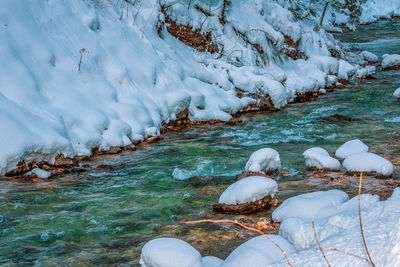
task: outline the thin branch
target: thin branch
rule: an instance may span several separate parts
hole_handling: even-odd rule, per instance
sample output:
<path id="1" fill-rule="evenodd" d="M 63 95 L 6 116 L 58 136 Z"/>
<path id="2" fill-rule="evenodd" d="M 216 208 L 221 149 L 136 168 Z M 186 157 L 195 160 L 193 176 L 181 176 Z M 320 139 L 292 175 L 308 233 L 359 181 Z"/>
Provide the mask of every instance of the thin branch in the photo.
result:
<path id="1" fill-rule="evenodd" d="M 259 230 L 245 225 L 236 221 L 232 220 L 217 220 L 205 219 L 207 220 L 188 221 L 182 221 L 179 223 L 186 224 L 202 223 L 206 222 L 215 223 L 220 223 L 224 222 L 229 223 L 233 223 L 238 225 L 248 230 L 250 230 L 258 233 L 264 236 L 281 251 L 285 258 L 289 266 L 293 267 L 293 266 L 289 260 L 287 255 L 283 249 L 275 242 L 269 237 L 266 234 Z"/>
<path id="2" fill-rule="evenodd" d="M 327 7 L 329 3 L 328 0 L 325 4 L 322 16 L 321 17 L 320 24 L 322 27 L 322 25 L 326 11 Z"/>
<path id="3" fill-rule="evenodd" d="M 312 225 L 314 236 L 315 239 L 318 245 L 320 251 L 326 262 L 329 267 L 331 267 L 331 266 L 328 261 L 322 249 L 322 247 L 321 247 L 317 237 L 315 229 L 314 220 L 312 220 Z"/>
<path id="4" fill-rule="evenodd" d="M 366 244 L 364 235 L 363 231 L 362 222 L 361 214 L 360 199 L 362 183 L 363 173 L 362 171 L 360 174 L 359 188 L 358 197 L 358 203 L 359 221 L 361 234 L 363 242 L 364 247 L 366 252 L 369 259 L 369 264 L 370 262 L 371 266 L 375 267 L 375 264 L 374 264 L 370 255 Z"/>

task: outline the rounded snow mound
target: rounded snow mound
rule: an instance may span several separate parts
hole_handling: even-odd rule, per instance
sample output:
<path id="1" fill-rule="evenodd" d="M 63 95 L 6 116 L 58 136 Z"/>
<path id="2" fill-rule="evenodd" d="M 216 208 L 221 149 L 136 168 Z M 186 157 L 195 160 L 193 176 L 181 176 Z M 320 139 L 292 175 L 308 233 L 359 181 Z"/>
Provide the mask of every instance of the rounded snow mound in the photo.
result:
<path id="1" fill-rule="evenodd" d="M 252 154 L 247 162 L 245 167 L 245 171 L 249 171 L 265 173 L 269 171 L 274 171 L 280 169 L 281 165 L 279 154 L 277 151 L 271 148 L 264 148 L 256 151 Z"/>
<path id="2" fill-rule="evenodd" d="M 341 146 L 336 150 L 335 155 L 337 158 L 344 159 L 349 156 L 353 154 L 364 152 L 368 152 L 368 146 L 358 139 L 354 139 L 356 140 L 352 140 L 348 141 Z"/>
<path id="3" fill-rule="evenodd" d="M 364 59 L 366 61 L 369 63 L 374 63 L 378 62 L 378 57 L 373 53 L 365 50 L 360 53 L 360 54 Z"/>
<path id="4" fill-rule="evenodd" d="M 294 217 L 309 221 L 317 219 L 326 217 L 336 212 L 336 208 L 339 204 L 343 203 L 349 199 L 348 195 L 344 192 L 340 190 L 332 189 L 334 190 L 312 192 L 292 197 L 286 200 L 272 213 L 272 217 L 273 221 L 277 222 L 281 222 L 286 219 Z"/>
<path id="5" fill-rule="evenodd" d="M 393 95 L 395 98 L 400 99 L 400 87 L 398 88 L 394 91 Z"/>
<path id="6" fill-rule="evenodd" d="M 303 154 L 303 155 L 305 159 L 305 163 L 307 167 L 314 167 L 318 169 L 324 169 L 339 170 L 341 166 L 340 162 L 336 159 L 330 156 L 328 152 L 324 149 L 319 147 L 312 147 L 314 148 L 307 149 Z"/>
<path id="7" fill-rule="evenodd" d="M 202 267 L 218 267 L 224 262 L 220 258 L 212 256 L 206 256 L 202 258 Z"/>
<path id="8" fill-rule="evenodd" d="M 140 263 L 142 267 L 202 267 L 202 259 L 200 253 L 194 248 L 190 245 L 184 241 L 179 239 L 173 238 L 158 238 L 150 241 L 145 244 L 141 252 Z"/>
<path id="9" fill-rule="evenodd" d="M 273 180 L 269 178 L 258 176 L 249 176 L 238 181 L 230 185 L 221 195 L 219 199 L 219 203 L 222 204 L 234 205 L 248 203 L 258 200 L 262 199 L 268 195 L 274 197 L 275 193 L 278 192 L 278 184 Z"/>
<path id="10" fill-rule="evenodd" d="M 391 176 L 393 172 L 393 166 L 391 162 L 375 154 L 367 152 L 362 153 L 354 154 L 348 157 L 343 161 L 343 165 L 348 171 L 365 172 L 375 172 L 383 176 Z"/>
<path id="11" fill-rule="evenodd" d="M 29 176 L 33 174 L 36 174 L 38 178 L 46 179 L 51 177 L 52 173 L 39 168 L 34 168 L 33 170 L 26 173 L 27 176 Z"/>
<path id="12" fill-rule="evenodd" d="M 284 261 L 284 256 L 280 249 L 276 246 L 264 236 L 259 236 L 253 238 L 242 244 L 233 251 L 225 260 L 219 267 L 242 267 L 246 266 L 257 267 L 265 267 L 277 262 Z M 268 235 L 269 239 L 270 238 L 276 243 L 288 254 L 293 253 L 297 250 L 284 238 L 280 236 L 276 235 Z"/>
<path id="13" fill-rule="evenodd" d="M 400 67 L 400 55 L 398 54 L 394 54 L 390 55 L 386 54 L 384 56 L 383 54 L 382 67 L 384 69 L 392 68 L 399 67 Z"/>

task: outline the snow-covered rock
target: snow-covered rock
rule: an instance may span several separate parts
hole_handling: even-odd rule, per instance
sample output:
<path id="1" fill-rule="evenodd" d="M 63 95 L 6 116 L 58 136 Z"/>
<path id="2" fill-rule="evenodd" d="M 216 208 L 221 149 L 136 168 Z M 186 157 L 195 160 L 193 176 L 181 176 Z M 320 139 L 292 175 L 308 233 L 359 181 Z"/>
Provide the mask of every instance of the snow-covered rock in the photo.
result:
<path id="1" fill-rule="evenodd" d="M 304 194 L 290 198 L 284 201 L 272 214 L 272 219 L 277 222 L 280 222 L 288 218 L 295 217 L 299 218 L 303 220 L 314 220 L 318 218 L 323 218 L 328 216 L 332 214 L 336 211 L 335 207 L 339 204 L 344 202 L 349 199 L 348 195 L 344 192 L 340 190 L 333 189 L 328 191 L 320 191 Z"/>
<path id="2" fill-rule="evenodd" d="M 374 53 L 367 51 L 362 51 L 360 54 L 367 63 L 374 63 L 378 62 L 378 58 Z"/>
<path id="3" fill-rule="evenodd" d="M 33 169 L 32 170 L 32 171 L 27 172 L 26 175 L 29 176 L 33 174 L 36 174 L 38 178 L 46 179 L 51 177 L 52 173 L 39 168 L 35 168 Z"/>
<path id="4" fill-rule="evenodd" d="M 400 54 L 390 54 L 392 55 L 385 54 L 384 56 L 383 54 L 382 67 L 385 71 L 385 69 L 391 70 L 389 69 L 395 69 L 400 68 Z"/>
<path id="5" fill-rule="evenodd" d="M 339 60 L 339 66 L 338 79 L 347 80 L 354 76 L 356 74 L 356 70 L 357 70 L 355 66 L 351 64 L 344 60 Z"/>
<path id="6" fill-rule="evenodd" d="M 393 95 L 395 98 L 400 99 L 400 87 L 398 88 L 394 91 Z"/>
<path id="7" fill-rule="evenodd" d="M 307 149 L 303 154 L 303 155 L 305 159 L 305 163 L 307 167 L 314 167 L 318 169 L 324 169 L 339 170 L 341 166 L 340 162 L 336 159 L 330 156 L 328 152 L 324 149 L 319 147 L 312 147 L 314 148 Z"/>
<path id="8" fill-rule="evenodd" d="M 206 256 L 202 258 L 202 267 L 219 267 L 223 262 L 223 260 L 217 257 L 211 256 Z"/>
<path id="9" fill-rule="evenodd" d="M 375 74 L 376 72 L 376 67 L 374 66 L 366 66 L 366 67 L 358 69 L 357 68 L 356 74 L 356 78 L 362 79 L 365 78 L 369 78 Z"/>
<path id="10" fill-rule="evenodd" d="M 266 172 L 271 171 L 279 170 L 281 166 L 281 164 L 279 154 L 277 151 L 271 148 L 264 148 L 256 151 L 252 154 L 246 164 L 245 169 L 247 171 L 266 173 Z"/>
<path id="11" fill-rule="evenodd" d="M 378 155 L 372 153 L 366 152 L 361 153 L 353 154 L 347 157 L 343 162 L 343 166 L 349 171 L 362 172 L 360 171 L 367 172 L 375 172 L 383 176 L 391 176 L 393 172 L 393 164 L 389 161 L 385 159 Z"/>
<path id="12" fill-rule="evenodd" d="M 246 266 L 257 267 L 263 267 L 268 266 L 274 263 L 284 261 L 284 256 L 280 249 L 276 246 L 264 236 L 258 236 L 251 239 L 242 244 L 233 251 L 225 260 L 219 267 L 242 267 Z M 296 252 L 295 248 L 284 238 L 278 235 L 268 235 L 268 237 L 281 247 L 285 252 L 285 253 L 289 255 Z"/>
<path id="13" fill-rule="evenodd" d="M 202 259 L 200 253 L 186 242 L 182 240 L 174 238 L 158 238 L 150 241 L 145 244 L 142 249 L 140 259 L 140 263 L 142 267 L 202 267 Z"/>
<path id="14" fill-rule="evenodd" d="M 262 199 L 267 196 L 273 197 L 278 191 L 278 184 L 272 179 L 264 177 L 258 176 L 249 176 L 238 181 L 230 185 L 221 195 L 219 199 L 219 203 L 222 204 L 234 205 L 239 204 L 254 202 L 254 201 Z"/>
<path id="15" fill-rule="evenodd" d="M 348 141 L 341 146 L 336 150 L 335 155 L 337 158 L 344 159 L 349 156 L 349 155 L 363 152 L 367 152 L 369 148 L 368 147 L 368 146 L 358 139 L 356 139 Z"/>

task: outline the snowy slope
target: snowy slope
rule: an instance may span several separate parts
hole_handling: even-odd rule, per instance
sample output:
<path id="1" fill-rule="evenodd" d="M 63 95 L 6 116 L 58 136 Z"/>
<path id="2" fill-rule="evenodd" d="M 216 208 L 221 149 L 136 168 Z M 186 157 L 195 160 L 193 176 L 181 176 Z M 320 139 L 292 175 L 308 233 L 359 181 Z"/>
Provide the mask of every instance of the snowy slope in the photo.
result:
<path id="1" fill-rule="evenodd" d="M 0 12 L 0 57 L 2 64 L 0 75 L 0 176 L 16 168 L 18 162 L 47 161 L 52 163 L 57 155 L 63 154 L 67 157 L 90 154 L 93 149 L 107 150 L 113 146 L 125 146 L 136 140 L 159 135 L 162 124 L 176 119 L 177 114 L 188 109 L 190 119 L 194 121 L 205 121 L 215 119 L 226 121 L 234 114 L 250 104 L 259 101 L 254 95 L 269 95 L 274 108 L 282 108 L 299 94 L 324 88 L 329 76 L 345 72 L 346 77 L 350 76 L 349 68 L 341 70 L 337 59 L 330 56 L 329 48 L 341 52 L 341 45 L 323 30 L 315 31 L 313 22 L 297 21 L 289 10 L 274 1 L 232 1 L 225 14 L 226 25 L 219 24 L 218 17 L 223 1 L 215 1 L 210 8 L 215 14 L 205 20 L 206 16 L 194 8 L 187 9 L 188 3 L 209 7 L 200 1 L 161 1 L 167 15 L 179 23 L 191 25 L 195 29 L 212 33 L 213 40 L 220 48 L 219 52 L 214 54 L 199 52 L 181 42 L 162 28 L 159 36 L 155 27 L 166 18 L 157 0 L 127 2 L 108 0 L 99 1 L 89 0 L 53 0 L 41 1 L 3 0 Z M 286 55 L 288 50 L 297 52 L 298 59 L 294 60 Z M 236 87 L 245 92 L 243 96 L 237 97 Z"/>

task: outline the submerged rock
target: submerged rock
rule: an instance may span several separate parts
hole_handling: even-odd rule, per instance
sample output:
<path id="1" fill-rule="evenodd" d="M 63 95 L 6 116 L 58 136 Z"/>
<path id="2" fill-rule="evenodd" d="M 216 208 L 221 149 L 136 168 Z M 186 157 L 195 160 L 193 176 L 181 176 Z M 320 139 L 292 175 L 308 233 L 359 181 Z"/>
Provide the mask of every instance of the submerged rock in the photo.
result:
<path id="1" fill-rule="evenodd" d="M 339 114 L 335 114 L 333 115 L 320 118 L 325 121 L 331 122 L 346 121 L 351 122 L 349 121 L 354 121 L 354 119 L 352 117 Z"/>

